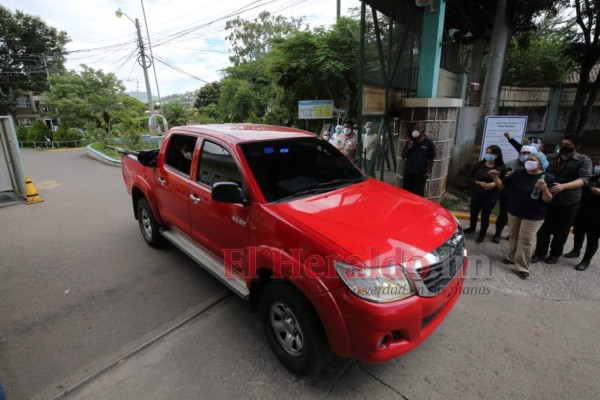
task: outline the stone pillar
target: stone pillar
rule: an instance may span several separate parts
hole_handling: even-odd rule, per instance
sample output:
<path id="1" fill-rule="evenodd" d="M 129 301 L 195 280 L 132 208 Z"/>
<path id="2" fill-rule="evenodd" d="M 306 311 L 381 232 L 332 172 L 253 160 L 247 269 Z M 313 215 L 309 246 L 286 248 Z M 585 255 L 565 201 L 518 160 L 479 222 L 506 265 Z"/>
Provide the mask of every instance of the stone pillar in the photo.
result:
<path id="1" fill-rule="evenodd" d="M 425 196 L 432 201 L 439 202 L 445 193 L 449 164 L 456 131 L 456 122 L 458 110 L 462 105 L 462 99 L 442 98 L 425 99 L 421 98 L 410 98 L 401 100 L 400 106 L 402 107 L 400 118 L 399 136 L 397 154 L 398 159 L 395 183 L 402 188 L 404 165 L 404 160 L 401 159 L 400 155 L 415 124 L 420 121 L 425 127 L 425 135 L 433 141 L 436 147 L 436 156 L 431 177 L 427 182 L 425 190 Z"/>

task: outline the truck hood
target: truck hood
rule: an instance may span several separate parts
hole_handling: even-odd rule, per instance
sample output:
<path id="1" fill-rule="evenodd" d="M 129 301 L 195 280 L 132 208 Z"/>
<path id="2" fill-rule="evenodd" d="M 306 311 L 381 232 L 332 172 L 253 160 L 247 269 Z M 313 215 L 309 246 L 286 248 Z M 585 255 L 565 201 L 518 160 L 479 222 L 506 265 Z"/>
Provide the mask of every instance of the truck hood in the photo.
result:
<path id="1" fill-rule="evenodd" d="M 435 249 L 445 242 L 455 231 L 457 226 L 454 218 L 450 212 L 442 207 L 421 197 L 373 179 L 326 193 L 275 205 L 275 209 L 285 218 L 295 225 L 301 224 L 328 239 L 368 266 L 378 266 L 391 257 L 404 261 Z"/>

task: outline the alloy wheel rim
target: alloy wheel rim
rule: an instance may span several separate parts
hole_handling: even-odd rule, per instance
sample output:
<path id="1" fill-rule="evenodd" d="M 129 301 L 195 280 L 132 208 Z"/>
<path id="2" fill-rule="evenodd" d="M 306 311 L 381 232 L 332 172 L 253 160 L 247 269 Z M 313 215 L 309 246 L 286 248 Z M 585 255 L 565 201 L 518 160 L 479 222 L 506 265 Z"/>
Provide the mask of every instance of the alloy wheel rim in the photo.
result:
<path id="1" fill-rule="evenodd" d="M 152 237 L 152 228 L 150 218 L 147 211 L 146 210 L 142 210 L 141 215 L 141 223 L 144 234 L 148 240 Z"/>
<path id="2" fill-rule="evenodd" d="M 283 349 L 292 356 L 299 356 L 302 352 L 304 348 L 304 335 L 296 317 L 288 306 L 280 302 L 276 302 L 271 305 L 269 316 L 270 318 L 270 323 L 276 338 Z"/>

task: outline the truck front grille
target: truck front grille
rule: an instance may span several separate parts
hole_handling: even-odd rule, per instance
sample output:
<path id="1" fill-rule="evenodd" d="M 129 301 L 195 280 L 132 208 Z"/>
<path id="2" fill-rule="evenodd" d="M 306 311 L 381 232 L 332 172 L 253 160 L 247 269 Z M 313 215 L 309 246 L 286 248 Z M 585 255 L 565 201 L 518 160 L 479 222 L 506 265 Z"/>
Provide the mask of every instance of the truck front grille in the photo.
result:
<path id="1" fill-rule="evenodd" d="M 418 277 L 415 281 L 419 296 L 430 297 L 438 295 L 452 280 L 463 267 L 466 256 L 464 236 L 459 226 L 453 235 L 442 246 L 423 257 L 427 262 L 420 268 L 416 271 Z"/>

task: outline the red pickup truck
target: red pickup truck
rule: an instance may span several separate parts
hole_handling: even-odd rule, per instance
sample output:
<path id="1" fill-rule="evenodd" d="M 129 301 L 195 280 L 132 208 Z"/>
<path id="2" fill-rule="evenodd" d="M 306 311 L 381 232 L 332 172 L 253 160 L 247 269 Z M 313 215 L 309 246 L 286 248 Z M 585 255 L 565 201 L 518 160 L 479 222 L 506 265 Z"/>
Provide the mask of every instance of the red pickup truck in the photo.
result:
<path id="1" fill-rule="evenodd" d="M 434 331 L 448 314 L 460 295 L 468 262 L 464 236 L 461 228 L 450 212 L 432 202 L 367 176 L 333 146 L 308 132 L 296 129 L 252 124 L 222 124 L 172 128 L 159 150 L 122 155 L 122 172 L 143 237 L 150 246 L 161 246 L 167 239 L 259 310 L 268 342 L 282 363 L 291 371 L 301 375 L 310 375 L 318 372 L 331 354 L 372 362 L 381 362 L 405 353 L 420 344 Z"/>

